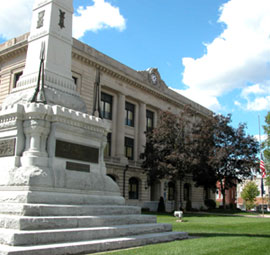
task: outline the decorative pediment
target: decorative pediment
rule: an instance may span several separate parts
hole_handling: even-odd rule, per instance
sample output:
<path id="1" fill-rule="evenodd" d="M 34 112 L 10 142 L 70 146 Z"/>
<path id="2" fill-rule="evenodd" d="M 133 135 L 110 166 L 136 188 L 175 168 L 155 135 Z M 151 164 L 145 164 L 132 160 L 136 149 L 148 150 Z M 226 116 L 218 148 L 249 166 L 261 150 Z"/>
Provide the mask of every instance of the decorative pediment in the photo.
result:
<path id="1" fill-rule="evenodd" d="M 148 68 L 148 69 L 144 71 L 140 71 L 140 73 L 144 76 L 144 80 L 149 84 L 154 87 L 158 88 L 159 90 L 163 90 L 168 88 L 168 87 L 165 83 L 161 78 L 160 74 L 157 68 Z"/>

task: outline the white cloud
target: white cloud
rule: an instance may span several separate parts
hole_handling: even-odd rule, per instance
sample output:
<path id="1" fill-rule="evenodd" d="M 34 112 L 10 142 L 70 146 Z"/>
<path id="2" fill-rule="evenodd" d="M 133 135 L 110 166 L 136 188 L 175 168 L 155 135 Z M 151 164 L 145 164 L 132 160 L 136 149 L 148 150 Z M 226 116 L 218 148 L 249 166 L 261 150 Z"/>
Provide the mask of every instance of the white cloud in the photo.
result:
<path id="1" fill-rule="evenodd" d="M 267 139 L 267 135 L 266 134 L 262 135 L 261 134 L 261 138 L 259 134 L 255 135 L 254 136 L 254 137 L 257 141 L 261 142 L 260 141 L 262 142 L 266 140 Z"/>
<path id="2" fill-rule="evenodd" d="M 247 97 L 251 94 L 256 94 L 256 95 L 260 94 L 264 94 L 266 91 L 264 91 L 268 89 L 270 93 L 270 88 L 267 88 L 266 86 L 258 84 L 254 84 L 256 85 L 249 86 L 243 89 L 241 94 L 243 98 L 244 97 Z"/>
<path id="3" fill-rule="evenodd" d="M 1 1 L 0 24 L 0 36 L 6 39 L 9 39 L 20 35 L 29 31 L 30 31 L 31 18 L 32 14 L 32 9 L 34 1 L 35 0 L 13 0 L 9 1 Z"/>
<path id="4" fill-rule="evenodd" d="M 90 5 L 85 7 L 80 6 L 77 11 L 78 15 L 74 15 L 73 22 L 73 36 L 77 38 L 82 38 L 87 31 L 96 31 L 101 29 L 110 28 L 115 28 L 121 31 L 125 29 L 126 25 L 126 22 L 124 18 L 120 13 L 119 8 L 113 6 L 109 3 L 102 0 L 93 0 L 94 5 Z"/>
<path id="5" fill-rule="evenodd" d="M 242 105 L 239 101 L 235 100 L 234 103 L 234 105 L 241 107 L 242 107 Z"/>
<path id="6" fill-rule="evenodd" d="M 191 89 L 187 90 L 181 90 L 173 88 L 169 88 L 180 94 L 210 109 L 216 112 L 220 111 L 222 107 L 221 106 L 218 101 L 216 97 L 213 96 L 206 91 L 200 91 L 200 93 L 197 93 L 197 91 L 192 91 Z"/>
<path id="7" fill-rule="evenodd" d="M 86 31 L 96 31 L 101 29 L 110 28 L 115 28 L 121 31 L 125 29 L 126 23 L 125 19 L 120 13 L 119 8 L 112 5 L 104 0 L 96 0 L 90 1 L 88 6 L 84 7 L 80 6 L 77 11 L 78 14 L 73 16 L 73 37 L 79 38 L 83 36 Z M 17 36 L 30 31 L 33 3 L 34 5 L 34 0 L 12 0 L 10 1 L 1 1 L 0 24 L 0 37 L 6 39 L 10 39 Z M 93 5 L 89 5 L 91 4 L 93 1 Z"/>
<path id="8" fill-rule="evenodd" d="M 247 110 L 255 111 L 259 111 L 267 109 L 270 109 L 270 96 L 266 96 L 268 97 L 259 97 L 254 99 L 256 100 L 247 103 Z"/>
<path id="9" fill-rule="evenodd" d="M 253 95 L 264 92 L 266 96 L 265 86 L 261 86 L 259 91 L 255 91 L 256 87 L 248 87 L 252 84 L 265 84 L 270 78 L 270 1 L 268 0 L 230 0 L 220 8 L 220 17 L 218 21 L 225 24 L 225 28 L 222 34 L 216 38 L 210 43 L 205 45 L 206 49 L 206 53 L 202 57 L 197 59 L 189 58 L 183 58 L 182 62 L 185 68 L 183 75 L 183 81 L 189 89 L 180 91 L 192 99 L 199 98 L 197 101 L 207 107 L 214 109 L 220 107 L 218 100 L 219 97 L 237 88 L 244 89 L 243 93 L 253 93 Z M 257 100 L 249 101 L 245 108 L 250 110 L 259 109 L 265 109 L 269 104 L 268 97 L 262 96 Z M 208 99 L 204 98 L 199 99 L 207 95 Z M 254 91 L 244 90 L 247 88 Z"/>
<path id="10" fill-rule="evenodd" d="M 245 106 L 241 105 L 241 107 L 251 111 L 257 111 L 266 110 L 270 109 L 270 81 L 268 81 L 263 84 L 257 84 L 246 87 L 242 90 L 241 96 L 245 101 L 246 102 Z"/>

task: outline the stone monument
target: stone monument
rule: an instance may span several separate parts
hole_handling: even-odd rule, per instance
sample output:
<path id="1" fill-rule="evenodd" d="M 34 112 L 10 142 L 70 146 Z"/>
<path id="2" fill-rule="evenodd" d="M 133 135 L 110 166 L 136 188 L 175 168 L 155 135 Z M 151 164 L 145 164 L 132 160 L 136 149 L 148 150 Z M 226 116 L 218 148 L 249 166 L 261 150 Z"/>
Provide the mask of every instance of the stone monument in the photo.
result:
<path id="1" fill-rule="evenodd" d="M 32 21 L 25 68 L 16 86 L 4 102 L 0 114 L 0 161 L 1 167 L 0 190 L 0 254 L 77 254 L 95 252 L 141 245 L 151 243 L 187 238 L 187 234 L 171 232 L 171 226 L 167 224 L 156 224 L 156 217 L 140 215 L 140 208 L 125 206 L 125 200 L 120 194 L 119 187 L 110 177 L 106 176 L 106 168 L 103 155 L 103 151 L 106 144 L 107 126 L 105 121 L 95 116 L 87 115 L 85 105 L 78 93 L 71 74 L 72 26 L 73 0 L 36 0 L 34 4 Z"/>

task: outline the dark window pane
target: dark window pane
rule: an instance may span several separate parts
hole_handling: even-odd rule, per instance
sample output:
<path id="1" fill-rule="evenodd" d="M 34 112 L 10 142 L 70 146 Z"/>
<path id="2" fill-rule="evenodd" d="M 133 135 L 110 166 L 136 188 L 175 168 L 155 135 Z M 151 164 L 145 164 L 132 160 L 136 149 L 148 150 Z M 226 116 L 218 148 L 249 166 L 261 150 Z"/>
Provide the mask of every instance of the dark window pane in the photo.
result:
<path id="1" fill-rule="evenodd" d="M 168 187 L 168 200 L 171 201 L 176 199 L 174 199 L 175 191 L 175 184 L 173 182 L 169 182 Z"/>
<path id="2" fill-rule="evenodd" d="M 126 137 L 125 138 L 125 155 L 129 160 L 133 160 L 134 158 L 134 139 Z"/>
<path id="3" fill-rule="evenodd" d="M 126 125 L 134 127 L 134 123 L 136 122 L 134 122 L 135 110 L 135 105 L 134 105 L 130 103 L 126 102 L 125 108 L 126 114 L 126 119 L 125 123 Z"/>
<path id="4" fill-rule="evenodd" d="M 76 86 L 78 82 L 78 78 L 74 76 L 72 76 L 73 82 L 74 80 L 74 82 Z"/>
<path id="5" fill-rule="evenodd" d="M 104 150 L 104 156 L 109 157 L 111 156 L 111 133 L 108 133 L 107 138 L 107 142 L 106 146 Z"/>
<path id="6" fill-rule="evenodd" d="M 147 124 L 146 129 L 147 131 L 151 131 L 154 127 L 154 113 L 151 111 L 147 110 L 146 113 L 146 126 Z"/>
<path id="7" fill-rule="evenodd" d="M 15 73 L 14 76 L 13 88 L 16 88 L 16 85 L 20 77 L 23 73 L 22 70 L 21 72 Z"/>
<path id="8" fill-rule="evenodd" d="M 133 177 L 129 179 L 129 199 L 139 199 L 139 183 L 138 179 L 137 179 Z"/>
<path id="9" fill-rule="evenodd" d="M 111 120 L 112 118 L 112 110 L 113 98 L 112 96 L 102 92 L 101 95 L 101 114 L 104 119 L 107 119 Z"/>

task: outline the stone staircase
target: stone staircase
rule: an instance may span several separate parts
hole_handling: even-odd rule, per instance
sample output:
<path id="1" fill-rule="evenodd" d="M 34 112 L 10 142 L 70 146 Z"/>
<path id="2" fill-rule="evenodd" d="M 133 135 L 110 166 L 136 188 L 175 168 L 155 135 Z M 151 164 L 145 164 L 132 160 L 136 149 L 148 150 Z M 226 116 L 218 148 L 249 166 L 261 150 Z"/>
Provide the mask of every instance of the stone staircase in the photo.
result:
<path id="1" fill-rule="evenodd" d="M 142 215 L 139 207 L 119 205 L 110 205 L 106 206 L 100 205 L 63 205 L 41 204 L 32 204 L 2 203 L 0 211 L 0 254 L 19 255 L 48 255 L 71 254 L 84 254 L 125 248 L 189 238 L 187 233 L 179 232 L 172 232 L 172 226 L 169 224 L 156 224 L 156 216 L 148 215 Z"/>

